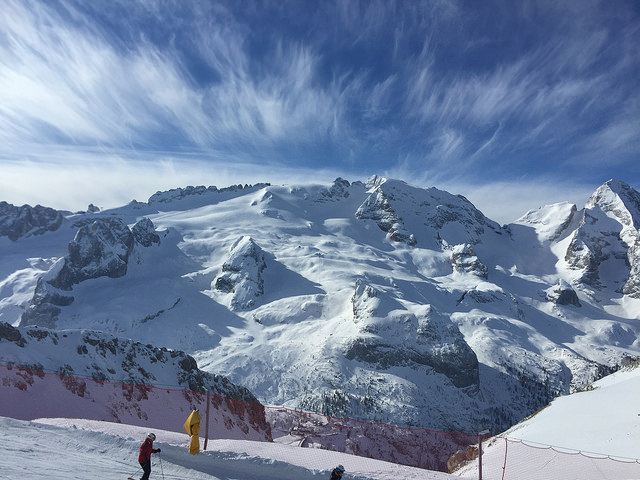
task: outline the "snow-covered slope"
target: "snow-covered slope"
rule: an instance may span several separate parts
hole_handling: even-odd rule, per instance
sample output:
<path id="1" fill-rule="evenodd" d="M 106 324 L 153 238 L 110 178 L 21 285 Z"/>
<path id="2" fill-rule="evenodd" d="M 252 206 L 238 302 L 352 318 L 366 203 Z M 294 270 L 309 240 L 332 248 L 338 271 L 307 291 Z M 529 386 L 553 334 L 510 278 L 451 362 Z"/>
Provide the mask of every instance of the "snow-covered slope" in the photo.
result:
<path id="1" fill-rule="evenodd" d="M 638 458 L 638 446 L 640 442 L 640 414 L 637 403 L 633 400 L 640 398 L 640 367 L 623 369 L 596 382 L 584 391 L 555 399 L 550 405 L 532 417 L 520 423 L 503 433 L 507 437 L 570 448 L 587 452 L 604 453 L 615 457 Z"/>
<path id="2" fill-rule="evenodd" d="M 638 451 L 640 443 L 640 419 L 636 399 L 640 397 L 640 368 L 636 365 L 625 368 L 596 382 L 584 391 L 555 399 L 549 406 L 495 438 L 484 444 L 483 472 L 501 472 L 506 465 L 506 478 L 517 480 L 534 478 L 593 479 L 625 479 L 640 478 L 640 461 Z M 477 478 L 477 460 L 460 469 L 455 474 L 471 478 Z"/>
<path id="3" fill-rule="evenodd" d="M 545 207 L 503 227 L 486 218 L 466 198 L 438 190 L 416 188 L 399 181 L 373 177 L 366 183 L 337 179 L 332 185 L 193 187 L 155 194 L 147 203 L 133 202 L 116 210 L 66 214 L 59 229 L 14 240 L 0 236 L 0 319 L 10 323 L 68 329 L 90 328 L 137 341 L 179 349 L 193 355 L 201 369 L 222 375 L 252 391 L 261 402 L 333 415 L 467 432 L 504 430 L 558 396 L 587 385 L 640 352 L 640 301 L 635 294 L 638 223 L 637 191 L 617 180 L 603 185 L 583 210 L 567 204 Z"/>

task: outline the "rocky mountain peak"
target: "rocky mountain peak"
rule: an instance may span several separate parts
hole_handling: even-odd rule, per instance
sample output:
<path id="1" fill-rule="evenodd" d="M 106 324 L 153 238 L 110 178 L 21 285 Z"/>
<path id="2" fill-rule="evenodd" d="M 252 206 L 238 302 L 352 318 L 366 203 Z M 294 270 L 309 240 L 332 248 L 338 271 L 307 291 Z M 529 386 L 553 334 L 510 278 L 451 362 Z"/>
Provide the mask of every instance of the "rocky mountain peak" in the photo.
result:
<path id="1" fill-rule="evenodd" d="M 596 190 L 587 203 L 583 211 L 580 226 L 574 231 L 566 252 L 565 259 L 571 269 L 581 271 L 580 282 L 600 290 L 606 285 L 621 285 L 615 290 L 640 299 L 640 233 L 637 229 L 640 225 L 640 193 L 622 181 L 610 180 Z"/>
<path id="2" fill-rule="evenodd" d="M 40 205 L 33 207 L 26 205 L 19 207 L 3 201 L 0 204 L 0 236 L 6 236 L 12 241 L 17 241 L 19 238 L 42 234 L 48 231 L 55 231 L 61 226 L 64 217 L 61 212 L 48 207 L 44 207 Z"/>
<path id="3" fill-rule="evenodd" d="M 585 208 L 590 209 L 598 207 L 604 212 L 621 223 L 624 227 L 636 229 L 640 229 L 640 193 L 626 183 L 619 180 L 610 180 L 597 189 L 587 202 Z"/>
<path id="4" fill-rule="evenodd" d="M 561 202 L 556 204 L 546 205 L 535 210 L 531 210 L 514 222 L 514 224 L 528 226 L 534 229 L 538 237 L 542 241 L 554 241 L 570 230 L 568 230 L 577 216 L 578 209 L 576 205 L 568 202 Z"/>

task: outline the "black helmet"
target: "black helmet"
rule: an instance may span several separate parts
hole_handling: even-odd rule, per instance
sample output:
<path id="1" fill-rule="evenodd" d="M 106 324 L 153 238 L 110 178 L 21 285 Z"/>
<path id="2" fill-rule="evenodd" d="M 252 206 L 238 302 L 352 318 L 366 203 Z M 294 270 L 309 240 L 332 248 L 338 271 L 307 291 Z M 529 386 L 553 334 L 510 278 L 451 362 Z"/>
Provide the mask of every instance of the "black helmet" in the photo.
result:
<path id="1" fill-rule="evenodd" d="M 337 471 L 341 473 L 344 473 L 345 472 L 345 468 L 341 465 L 339 465 L 334 469 Z"/>

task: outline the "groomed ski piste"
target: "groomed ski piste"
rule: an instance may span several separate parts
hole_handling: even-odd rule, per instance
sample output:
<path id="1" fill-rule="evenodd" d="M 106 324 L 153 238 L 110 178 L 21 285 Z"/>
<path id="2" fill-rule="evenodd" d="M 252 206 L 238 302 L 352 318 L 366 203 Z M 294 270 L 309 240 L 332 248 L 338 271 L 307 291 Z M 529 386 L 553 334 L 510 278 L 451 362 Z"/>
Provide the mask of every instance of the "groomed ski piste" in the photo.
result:
<path id="1" fill-rule="evenodd" d="M 382 480 L 413 479 L 441 480 L 459 477 L 332 451 L 299 447 L 280 442 L 260 442 L 241 440 L 209 440 L 207 450 L 195 455 L 188 453 L 189 437 L 185 434 L 159 430 L 153 430 L 157 437 L 153 447 L 162 449 L 160 453 L 152 455 L 152 480 L 230 480 L 234 479 L 275 480 L 328 479 L 333 468 L 340 463 L 346 467 L 345 480 L 377 479 Z M 142 472 L 137 462 L 139 447 L 151 429 L 123 424 L 79 419 L 40 419 L 25 422 L 0 416 L 0 479 L 46 479 L 50 480 L 113 479 L 141 478 Z"/>

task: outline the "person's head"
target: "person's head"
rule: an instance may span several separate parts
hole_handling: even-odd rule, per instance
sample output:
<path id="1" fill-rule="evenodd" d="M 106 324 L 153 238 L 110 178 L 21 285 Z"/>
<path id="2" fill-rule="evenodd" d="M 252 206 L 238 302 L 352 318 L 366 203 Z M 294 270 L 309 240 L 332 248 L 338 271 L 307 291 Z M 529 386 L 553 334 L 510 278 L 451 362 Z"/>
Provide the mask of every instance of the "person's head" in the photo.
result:
<path id="1" fill-rule="evenodd" d="M 341 465 L 338 465 L 335 469 L 338 474 L 341 475 L 345 472 L 345 468 Z"/>
<path id="2" fill-rule="evenodd" d="M 151 440 L 149 441 L 153 441 L 157 438 L 156 437 L 154 433 L 150 433 L 147 435 L 147 439 Z"/>

